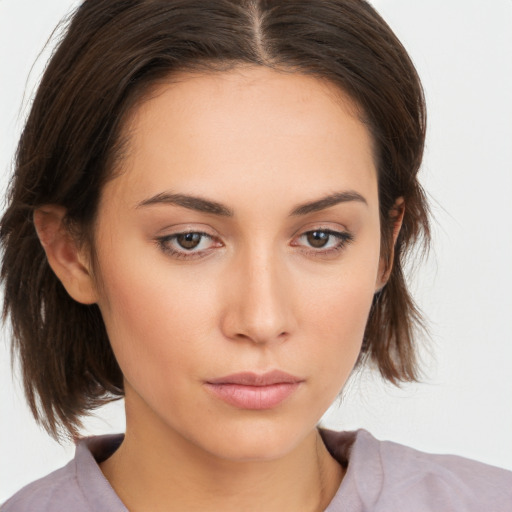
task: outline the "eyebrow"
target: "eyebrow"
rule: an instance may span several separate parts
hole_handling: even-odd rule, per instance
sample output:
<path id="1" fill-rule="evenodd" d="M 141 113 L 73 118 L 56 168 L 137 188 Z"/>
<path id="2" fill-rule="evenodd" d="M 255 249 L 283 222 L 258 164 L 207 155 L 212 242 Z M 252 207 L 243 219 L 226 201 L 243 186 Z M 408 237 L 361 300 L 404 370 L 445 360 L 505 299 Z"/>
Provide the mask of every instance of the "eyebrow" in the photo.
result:
<path id="1" fill-rule="evenodd" d="M 234 213 L 232 209 L 218 202 L 192 195 L 163 192 L 144 200 L 137 205 L 137 208 L 148 206 L 165 204 L 178 206 L 197 211 L 225 217 L 233 217 Z M 358 202 L 368 205 L 366 200 L 360 193 L 353 191 L 345 191 L 331 194 L 317 200 L 305 203 L 297 206 L 291 211 L 290 216 L 300 216 L 326 209 L 341 203 L 352 202 Z"/>
<path id="2" fill-rule="evenodd" d="M 165 192 L 156 195 L 143 201 L 137 205 L 137 208 L 151 205 L 166 204 L 180 206 L 189 209 L 221 216 L 231 217 L 235 214 L 231 209 L 217 202 L 199 197 L 183 194 L 165 193 Z"/>
<path id="3" fill-rule="evenodd" d="M 368 204 L 365 198 L 357 192 L 353 191 L 345 191 L 331 194 L 318 200 L 299 205 L 292 210 L 291 216 L 299 216 L 323 210 L 341 203 L 351 202 L 353 201 L 360 202 L 366 205 Z"/>

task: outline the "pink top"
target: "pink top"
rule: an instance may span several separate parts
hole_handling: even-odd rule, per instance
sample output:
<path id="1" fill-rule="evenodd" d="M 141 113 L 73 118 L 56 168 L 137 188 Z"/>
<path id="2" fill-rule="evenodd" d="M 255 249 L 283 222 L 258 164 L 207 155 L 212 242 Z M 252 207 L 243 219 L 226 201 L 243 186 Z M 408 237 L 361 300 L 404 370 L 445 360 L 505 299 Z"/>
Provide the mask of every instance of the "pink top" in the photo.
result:
<path id="1" fill-rule="evenodd" d="M 348 465 L 346 474 L 337 492 L 325 512 L 446 512 L 512 512 L 512 472 L 456 456 L 427 454 L 393 442 L 379 441 L 364 430 L 339 433 L 321 429 L 322 437 L 331 454 L 343 465 Z M 1 508 L 1 512 L 53 512 L 58 511 L 91 512 L 95 511 L 124 512 L 128 511 L 101 472 L 98 463 L 107 458 L 116 450 L 123 440 L 122 434 L 82 439 L 77 446 L 75 458 L 62 468 L 26 486 L 7 501 Z"/>

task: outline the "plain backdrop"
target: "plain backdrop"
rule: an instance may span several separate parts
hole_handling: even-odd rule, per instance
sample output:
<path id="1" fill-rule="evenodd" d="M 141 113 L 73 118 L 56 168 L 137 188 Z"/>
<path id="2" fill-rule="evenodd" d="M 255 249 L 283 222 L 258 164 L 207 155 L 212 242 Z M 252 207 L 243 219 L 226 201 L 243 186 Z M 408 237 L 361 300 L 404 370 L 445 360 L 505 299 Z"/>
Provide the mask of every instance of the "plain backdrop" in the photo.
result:
<path id="1" fill-rule="evenodd" d="M 337 429 L 366 428 L 379 438 L 395 440 L 426 451 L 455 453 L 512 470 L 512 167 L 512 0 L 376 0 L 372 2 L 398 35 L 413 58 L 425 87 L 429 115 L 427 147 L 421 179 L 432 201 L 434 220 L 434 249 L 429 260 L 417 268 L 413 282 L 416 298 L 429 320 L 431 335 L 430 350 L 423 350 L 425 377 L 422 383 L 395 389 L 370 373 L 363 373 L 349 383 L 341 403 L 335 404 L 325 416 L 324 425 Z M 0 188 L 3 193 L 6 187 L 13 153 L 30 97 L 50 51 L 46 50 L 36 59 L 57 22 L 77 3 L 69 0 L 0 0 Z M 36 426 L 26 407 L 20 385 L 10 372 L 8 328 L 4 328 L 0 345 L 0 502 L 25 484 L 64 464 L 73 454 L 73 445 L 58 445 Z M 123 430 L 123 404 L 119 401 L 88 422 L 88 433 L 115 432 Z"/>

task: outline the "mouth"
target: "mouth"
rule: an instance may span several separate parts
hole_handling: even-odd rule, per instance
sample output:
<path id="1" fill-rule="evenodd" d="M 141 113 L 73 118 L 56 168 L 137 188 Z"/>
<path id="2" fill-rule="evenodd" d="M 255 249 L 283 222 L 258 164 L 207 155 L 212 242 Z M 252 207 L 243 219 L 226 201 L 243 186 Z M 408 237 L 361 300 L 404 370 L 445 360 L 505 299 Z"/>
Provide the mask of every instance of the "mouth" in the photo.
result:
<path id="1" fill-rule="evenodd" d="M 231 405 L 240 409 L 259 410 L 271 409 L 277 407 L 294 393 L 305 380 L 278 370 L 262 374 L 247 372 L 238 373 L 207 381 L 205 386 L 214 396 Z"/>

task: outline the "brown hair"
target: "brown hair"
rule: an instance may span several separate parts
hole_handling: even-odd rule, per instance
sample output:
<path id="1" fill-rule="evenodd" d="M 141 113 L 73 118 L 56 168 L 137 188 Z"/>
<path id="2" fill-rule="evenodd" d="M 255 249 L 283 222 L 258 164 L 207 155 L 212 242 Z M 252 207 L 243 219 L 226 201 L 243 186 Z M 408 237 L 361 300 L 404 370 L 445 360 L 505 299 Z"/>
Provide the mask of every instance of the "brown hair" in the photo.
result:
<path id="1" fill-rule="evenodd" d="M 110 346 L 98 306 L 80 304 L 71 299 L 50 268 L 32 222 L 34 210 L 48 203 L 66 207 L 68 224 L 86 236 L 91 232 L 102 186 L 111 177 L 115 159 L 123 156 L 119 134 L 128 113 L 153 83 L 180 70 L 227 70 L 241 63 L 273 67 L 308 74 L 333 82 L 356 102 L 373 137 L 378 175 L 383 257 L 391 255 L 392 207 L 399 196 L 405 198 L 405 212 L 387 285 L 375 295 L 363 342 L 359 363 L 368 358 L 376 364 L 385 378 L 393 382 L 415 380 L 417 373 L 413 336 L 414 327 L 422 320 L 407 290 L 402 269 L 404 258 L 421 235 L 429 242 L 428 208 L 417 177 L 423 151 L 425 132 L 425 107 L 421 84 L 410 58 L 389 27 L 365 0 L 350 0 L 87 0 L 78 8 L 45 71 L 19 143 L 7 209 L 1 221 L 0 238 L 4 248 L 1 275 L 5 288 L 4 317 L 10 316 L 13 328 L 13 351 L 20 357 L 26 394 L 34 416 L 53 435 L 58 437 L 61 428 L 77 436 L 81 416 L 98 406 L 123 395 L 123 377 Z"/>

